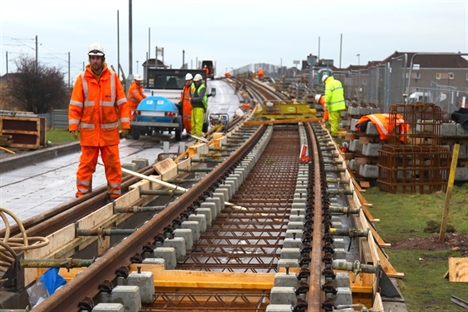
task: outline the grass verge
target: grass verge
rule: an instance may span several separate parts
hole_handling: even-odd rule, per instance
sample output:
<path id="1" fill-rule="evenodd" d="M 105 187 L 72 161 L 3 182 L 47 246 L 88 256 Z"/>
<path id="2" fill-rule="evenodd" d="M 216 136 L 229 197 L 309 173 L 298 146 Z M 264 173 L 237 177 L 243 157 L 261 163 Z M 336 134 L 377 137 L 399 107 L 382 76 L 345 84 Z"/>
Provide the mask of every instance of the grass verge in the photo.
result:
<path id="1" fill-rule="evenodd" d="M 468 301 L 468 283 L 449 282 L 444 276 L 448 269 L 448 257 L 461 257 L 460 252 L 451 250 L 430 250 L 419 247 L 416 249 L 386 249 L 390 262 L 398 272 L 404 273 L 405 277 L 398 280 L 398 284 L 407 304 L 408 311 L 415 312 L 437 311 L 460 312 L 467 310 L 451 302 L 451 294 Z M 375 224 L 380 235 L 385 242 L 393 244 L 421 237 L 428 237 L 435 234 L 423 231 L 429 221 L 441 222 L 445 201 L 445 193 L 425 194 L 393 194 L 382 192 L 376 187 L 370 187 L 364 194 L 367 201 L 373 205 L 369 210 L 374 217 L 381 220 Z M 451 200 L 448 223 L 454 226 L 457 233 L 468 233 L 468 182 L 466 184 L 454 187 Z"/>

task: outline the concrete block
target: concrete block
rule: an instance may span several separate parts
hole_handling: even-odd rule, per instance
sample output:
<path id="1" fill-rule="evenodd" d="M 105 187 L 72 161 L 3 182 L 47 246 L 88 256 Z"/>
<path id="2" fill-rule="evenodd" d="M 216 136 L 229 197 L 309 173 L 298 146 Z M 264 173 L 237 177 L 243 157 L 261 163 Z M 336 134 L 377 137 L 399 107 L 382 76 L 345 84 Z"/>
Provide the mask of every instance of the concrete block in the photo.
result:
<path id="1" fill-rule="evenodd" d="M 296 306 L 297 300 L 295 292 L 295 289 L 292 287 L 274 287 L 271 289 L 270 296 L 270 303 L 273 304 L 286 304 L 294 306 Z"/>
<path id="2" fill-rule="evenodd" d="M 203 214 L 193 214 L 188 217 L 188 221 L 195 221 L 199 223 L 200 230 L 200 234 L 206 232 L 207 226 L 206 216 Z"/>
<path id="3" fill-rule="evenodd" d="M 342 248 L 335 248 L 334 250 L 333 259 L 338 260 L 346 260 L 346 250 Z"/>
<path id="4" fill-rule="evenodd" d="M 137 164 L 133 163 L 122 163 L 121 166 L 122 168 L 136 172 L 137 170 Z M 127 176 L 130 174 L 122 172 L 122 176 Z"/>
<path id="5" fill-rule="evenodd" d="M 286 234 L 285 238 L 291 238 L 302 239 L 303 234 L 303 230 L 286 230 Z"/>
<path id="6" fill-rule="evenodd" d="M 111 293 L 107 293 L 101 292 L 99 297 L 100 297 L 102 303 L 125 303 L 124 308 L 124 312 L 129 312 L 140 311 L 141 307 L 142 307 L 141 302 L 140 292 L 138 286 L 116 286 Z"/>
<path id="7" fill-rule="evenodd" d="M 350 141 L 349 146 L 349 150 L 353 152 L 362 151 L 362 146 L 363 144 L 357 139 Z"/>
<path id="8" fill-rule="evenodd" d="M 138 286 L 140 291 L 141 302 L 146 304 L 150 304 L 154 302 L 155 296 L 154 277 L 152 272 L 143 271 L 139 273 L 135 272 L 130 273 L 127 279 L 127 285 Z"/>
<path id="9" fill-rule="evenodd" d="M 348 114 L 353 115 L 360 115 L 360 112 L 359 107 L 357 107 L 349 106 L 348 109 Z"/>
<path id="10" fill-rule="evenodd" d="M 303 244 L 301 239 L 297 238 L 295 239 L 289 238 L 285 238 L 283 242 L 283 248 L 303 248 Z"/>
<path id="11" fill-rule="evenodd" d="M 376 165 L 369 165 L 368 164 L 360 166 L 359 173 L 361 176 L 369 178 L 378 178 L 378 166 Z"/>
<path id="12" fill-rule="evenodd" d="M 293 230 L 304 230 L 304 222 L 295 222 L 291 221 L 289 222 L 288 223 L 288 229 Z"/>
<path id="13" fill-rule="evenodd" d="M 300 215 L 305 214 L 306 209 L 307 211 L 307 207 L 306 203 L 292 203 L 291 208 L 291 215 Z"/>
<path id="14" fill-rule="evenodd" d="M 184 229 L 190 229 L 192 232 L 193 241 L 194 243 L 198 241 L 200 238 L 200 233 L 201 233 L 200 229 L 200 225 L 198 221 L 183 221 L 181 225 L 181 228 Z"/>
<path id="15" fill-rule="evenodd" d="M 294 259 L 279 259 L 278 262 L 278 268 L 293 268 L 300 267 L 299 262 L 298 260 Z"/>
<path id="16" fill-rule="evenodd" d="M 343 238 L 338 237 L 334 237 L 333 240 L 334 240 L 333 244 L 334 248 L 345 248 L 345 242 Z"/>
<path id="17" fill-rule="evenodd" d="M 305 216 L 303 215 L 290 215 L 289 220 L 291 222 L 299 222 L 304 223 L 305 221 Z"/>
<path id="18" fill-rule="evenodd" d="M 173 238 L 166 238 L 164 242 L 164 247 L 171 247 L 175 249 L 176 257 L 177 261 L 182 261 L 185 259 L 186 253 L 185 241 L 183 237 L 175 237 Z"/>
<path id="19" fill-rule="evenodd" d="M 301 256 L 300 249 L 301 248 L 282 248 L 280 255 L 280 259 L 294 259 L 299 260 Z"/>
<path id="20" fill-rule="evenodd" d="M 335 287 L 350 287 L 350 278 L 348 273 L 342 272 L 337 272 L 336 275 L 334 282 Z"/>
<path id="21" fill-rule="evenodd" d="M 457 128 L 456 123 L 452 122 L 448 123 L 442 123 L 441 126 L 441 136 L 456 136 L 457 134 Z"/>
<path id="22" fill-rule="evenodd" d="M 266 312 L 291 312 L 295 309 L 294 308 L 292 305 L 288 304 L 269 304 L 266 308 Z"/>
<path id="23" fill-rule="evenodd" d="M 232 174 L 227 178 L 226 178 L 225 182 L 232 182 L 234 186 L 234 189 L 233 194 L 234 194 L 238 191 L 240 184 L 237 178 L 235 178 Z"/>
<path id="24" fill-rule="evenodd" d="M 212 194 L 212 198 L 217 199 L 215 198 L 219 199 L 219 203 L 218 214 L 225 206 L 225 202 L 228 201 L 228 194 L 223 188 L 219 188 L 215 190 L 216 191 Z"/>
<path id="25" fill-rule="evenodd" d="M 371 135 L 379 135 L 379 133 L 376 127 L 372 122 L 368 122 L 367 125 L 366 130 L 366 134 Z"/>
<path id="26" fill-rule="evenodd" d="M 274 279 L 274 286 L 277 287 L 290 287 L 297 288 L 299 283 L 299 281 L 296 274 L 294 273 L 290 274 L 282 273 L 276 273 Z"/>
<path id="27" fill-rule="evenodd" d="M 206 198 L 205 202 L 214 202 L 216 205 L 216 209 L 219 213 L 223 208 L 224 210 L 224 199 L 223 199 L 218 196 L 215 197 L 214 195 L 211 197 Z M 216 189 L 216 193 L 221 193 L 226 192 L 226 195 L 222 197 L 224 198 L 228 198 L 229 191 L 224 187 L 220 188 L 218 188 Z M 211 222 L 210 223 L 211 225 Z"/>
<path id="28" fill-rule="evenodd" d="M 360 111 L 360 114 L 361 116 L 368 115 L 371 113 L 370 108 L 365 107 L 361 107 L 359 111 Z"/>
<path id="29" fill-rule="evenodd" d="M 369 143 L 367 144 L 363 144 L 362 149 L 362 154 L 366 156 L 379 156 L 379 152 L 378 152 L 382 145 L 381 144 L 373 143 Z"/>
<path id="30" fill-rule="evenodd" d="M 206 221 L 207 227 L 211 227 L 212 219 L 211 209 L 209 208 L 197 208 L 195 210 L 198 215 L 204 215 L 206 219 Z"/>
<path id="31" fill-rule="evenodd" d="M 335 300 L 334 302 L 335 306 L 344 305 L 351 305 L 352 303 L 352 293 L 350 288 L 348 287 L 338 287 L 336 288 L 337 292 L 335 296 Z"/>
<path id="32" fill-rule="evenodd" d="M 206 202 L 201 203 L 200 208 L 207 208 L 211 210 L 211 213 L 212 219 L 216 219 L 217 216 L 219 212 L 218 209 L 219 205 L 218 207 L 215 202 L 211 201 L 210 202 L 204 201 Z"/>
<path id="33" fill-rule="evenodd" d="M 143 259 L 142 263 L 149 264 L 160 264 L 165 265 L 165 259 L 161 258 L 147 258 Z"/>
<path id="34" fill-rule="evenodd" d="M 455 179 L 457 181 L 468 181 L 468 167 L 458 167 L 456 168 Z"/>
<path id="35" fill-rule="evenodd" d="M 459 149 L 458 159 L 466 159 L 467 157 L 467 149 L 468 147 L 465 145 L 461 145 L 460 144 Z M 454 147 L 453 145 L 452 145 L 453 146 L 449 146 L 449 151 L 450 149 L 452 155 Z"/>
<path id="36" fill-rule="evenodd" d="M 457 136 L 461 136 L 465 137 L 468 136 L 468 130 L 465 130 L 460 123 L 458 123 L 456 124 L 457 132 Z"/>
<path id="37" fill-rule="evenodd" d="M 98 303 L 92 310 L 92 312 L 123 312 L 125 311 L 124 306 L 120 303 Z"/>
<path id="38" fill-rule="evenodd" d="M 148 159 L 144 158 L 138 158 L 131 161 L 136 164 L 136 171 L 140 170 L 141 169 L 149 166 L 149 162 Z"/>
<path id="39" fill-rule="evenodd" d="M 186 251 L 191 251 L 193 248 L 193 234 L 191 229 L 187 229 L 179 228 L 180 229 L 175 229 L 173 233 L 175 237 L 180 237 L 184 239 L 185 243 L 185 247 Z"/>
<path id="40" fill-rule="evenodd" d="M 176 265 L 177 265 L 177 261 L 175 248 L 171 247 L 157 247 L 153 252 L 153 256 L 156 258 L 160 258 L 164 259 L 164 266 L 166 270 L 170 270 L 175 269 Z"/>

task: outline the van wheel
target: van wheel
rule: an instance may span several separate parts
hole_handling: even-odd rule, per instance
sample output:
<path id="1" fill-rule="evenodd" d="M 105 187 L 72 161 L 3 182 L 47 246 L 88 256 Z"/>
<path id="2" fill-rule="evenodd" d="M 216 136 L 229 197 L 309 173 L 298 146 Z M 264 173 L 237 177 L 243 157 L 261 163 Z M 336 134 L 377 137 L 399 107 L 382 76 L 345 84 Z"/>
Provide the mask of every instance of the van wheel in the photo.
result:
<path id="1" fill-rule="evenodd" d="M 140 136 L 140 129 L 139 131 L 138 127 L 132 127 L 131 130 L 131 135 L 134 140 L 139 140 Z"/>
<path id="2" fill-rule="evenodd" d="M 176 119 L 179 124 L 178 128 L 175 129 L 175 140 L 179 142 L 180 141 L 182 140 L 182 133 L 184 128 L 183 125 L 182 121 L 180 117 L 179 117 Z"/>

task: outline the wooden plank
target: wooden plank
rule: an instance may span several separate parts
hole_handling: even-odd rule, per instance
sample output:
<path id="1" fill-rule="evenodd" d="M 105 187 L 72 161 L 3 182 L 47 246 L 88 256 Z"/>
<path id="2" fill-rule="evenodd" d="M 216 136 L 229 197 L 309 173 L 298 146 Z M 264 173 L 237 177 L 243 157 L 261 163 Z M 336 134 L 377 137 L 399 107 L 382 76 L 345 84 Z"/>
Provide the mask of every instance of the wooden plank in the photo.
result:
<path id="1" fill-rule="evenodd" d="M 449 281 L 452 282 L 468 282 L 468 258 L 454 257 L 449 257 L 448 259 L 449 273 Z"/>
<path id="2" fill-rule="evenodd" d="M 377 250 L 379 257 L 380 264 L 383 269 L 389 277 L 399 278 L 403 278 L 404 277 L 404 273 L 398 273 L 393 266 L 392 266 L 387 257 L 380 248 L 377 248 Z"/>
<path id="3" fill-rule="evenodd" d="M 153 167 L 159 175 L 162 175 L 173 169 L 177 167 L 176 163 L 171 158 L 167 158 L 154 164 Z"/>
<path id="4" fill-rule="evenodd" d="M 75 226 L 76 225 L 72 224 L 57 231 L 46 237 L 49 241 L 49 244 L 41 248 L 28 250 L 24 251 L 24 259 L 44 259 L 46 255 L 60 248 L 67 243 L 75 238 Z M 28 285 L 34 281 L 36 277 L 35 269 L 25 269 L 25 285 Z"/>

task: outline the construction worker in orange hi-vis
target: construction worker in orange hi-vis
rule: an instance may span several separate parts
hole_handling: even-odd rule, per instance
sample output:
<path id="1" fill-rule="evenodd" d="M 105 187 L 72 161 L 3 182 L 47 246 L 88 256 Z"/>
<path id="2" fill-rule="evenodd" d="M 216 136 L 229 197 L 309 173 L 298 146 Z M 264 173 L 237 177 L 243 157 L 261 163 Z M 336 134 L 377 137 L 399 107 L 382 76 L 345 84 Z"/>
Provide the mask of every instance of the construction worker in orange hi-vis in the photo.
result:
<path id="1" fill-rule="evenodd" d="M 127 98 L 129 106 L 130 112 L 137 109 L 138 106 L 141 101 L 142 100 L 146 98 L 146 96 L 143 92 L 143 87 L 142 83 L 143 79 L 140 74 L 135 74 L 134 79 L 130 85 L 128 92 Z"/>
<path id="2" fill-rule="evenodd" d="M 204 70 L 206 74 L 206 78 L 208 78 L 210 73 L 210 72 L 209 68 L 205 65 L 203 69 Z"/>
<path id="3" fill-rule="evenodd" d="M 181 93 L 181 96 L 179 104 L 182 108 L 182 118 L 184 127 L 187 133 L 190 134 L 192 127 L 192 112 L 191 95 L 191 91 L 194 89 L 193 78 L 192 74 L 187 73 L 185 77 L 185 84 Z"/>
<path id="4" fill-rule="evenodd" d="M 100 43 L 93 43 L 89 48 L 88 54 L 89 62 L 84 72 L 77 77 L 70 100 L 69 109 L 69 130 L 77 140 L 80 136 L 81 154 L 76 177 L 77 192 L 75 197 L 80 197 L 92 191 L 92 176 L 95 170 L 100 152 L 103 161 L 106 175 L 109 200 L 113 201 L 121 195 L 121 187 L 122 173 L 118 147 L 120 142 L 119 127 L 120 122 L 123 137 L 127 135 L 130 128 L 130 115 L 124 90 L 117 74 L 110 69 L 105 62 L 105 52 Z"/>
<path id="5" fill-rule="evenodd" d="M 262 80 L 264 76 L 264 72 L 262 68 L 259 68 L 257 71 L 257 75 L 258 79 Z"/>

